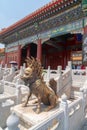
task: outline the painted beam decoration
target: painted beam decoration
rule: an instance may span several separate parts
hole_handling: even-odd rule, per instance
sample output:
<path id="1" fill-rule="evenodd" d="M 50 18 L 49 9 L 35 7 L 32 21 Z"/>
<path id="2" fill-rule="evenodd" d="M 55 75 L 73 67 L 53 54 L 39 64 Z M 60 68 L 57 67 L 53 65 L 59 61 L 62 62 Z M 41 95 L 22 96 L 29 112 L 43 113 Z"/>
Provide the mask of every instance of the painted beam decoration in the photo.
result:
<path id="1" fill-rule="evenodd" d="M 11 47 L 6 47 L 5 52 L 14 52 L 18 51 L 18 46 L 15 46 Z"/>
<path id="2" fill-rule="evenodd" d="M 82 49 L 83 55 L 83 59 L 82 57 L 83 61 L 83 64 L 86 65 L 87 65 L 87 32 L 85 35 L 84 33 L 83 40 Z M 87 0 L 82 0 L 82 8 L 83 12 L 87 15 Z M 86 26 L 87 24 L 87 18 L 85 18 L 84 22 L 84 26 Z"/>
<path id="3" fill-rule="evenodd" d="M 87 12 L 87 0 L 82 0 L 82 10 L 85 12 Z"/>
<path id="4" fill-rule="evenodd" d="M 83 64 L 87 65 L 87 35 L 86 33 L 83 37 L 83 42 L 82 46 L 83 58 L 82 57 L 83 61 Z"/>

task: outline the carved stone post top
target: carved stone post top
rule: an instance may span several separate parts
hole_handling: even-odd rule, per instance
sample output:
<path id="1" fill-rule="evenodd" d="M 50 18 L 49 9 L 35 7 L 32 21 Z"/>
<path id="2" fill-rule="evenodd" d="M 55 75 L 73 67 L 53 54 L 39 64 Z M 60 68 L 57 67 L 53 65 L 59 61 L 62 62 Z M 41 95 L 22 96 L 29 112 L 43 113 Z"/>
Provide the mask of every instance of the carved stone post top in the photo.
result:
<path id="1" fill-rule="evenodd" d="M 19 83 L 19 79 L 17 79 L 16 84 L 17 86 Z"/>
<path id="2" fill-rule="evenodd" d="M 87 96 L 87 89 L 85 88 L 80 88 L 80 94 L 81 98 L 85 101 Z"/>
<path id="3" fill-rule="evenodd" d="M 68 61 L 68 65 L 71 69 L 72 67 L 72 61 Z"/>
<path id="4" fill-rule="evenodd" d="M 61 96 L 61 98 L 63 102 L 67 102 L 67 97 L 65 93 Z"/>
<path id="5" fill-rule="evenodd" d="M 5 68 L 7 68 L 7 64 L 5 64 Z"/>
<path id="6" fill-rule="evenodd" d="M 66 69 L 70 69 L 70 67 L 68 66 L 66 66 Z"/>
<path id="7" fill-rule="evenodd" d="M 83 93 L 87 92 L 87 89 L 85 88 L 80 88 L 80 92 L 84 92 Z"/>
<path id="8" fill-rule="evenodd" d="M 23 75 L 24 71 L 24 69 L 22 65 L 20 68 L 20 75 Z"/>
<path id="9" fill-rule="evenodd" d="M 63 109 L 64 111 L 64 113 L 68 113 L 68 105 L 67 98 L 66 94 L 63 94 L 61 98 L 60 109 Z"/>
<path id="10" fill-rule="evenodd" d="M 23 63 L 23 69 L 27 68 L 26 67 L 26 63 Z"/>
<path id="11" fill-rule="evenodd" d="M 61 70 L 62 68 L 62 66 L 56 66 L 58 67 L 56 68 Z"/>
<path id="12" fill-rule="evenodd" d="M 62 66 L 58 66 L 57 69 L 57 73 L 61 75 L 62 73 Z"/>
<path id="13" fill-rule="evenodd" d="M 62 66 L 57 66 L 57 70 L 62 70 Z"/>
<path id="14" fill-rule="evenodd" d="M 4 130 L 1 128 L 0 126 L 0 130 Z"/>
<path id="15" fill-rule="evenodd" d="M 20 66 L 20 71 L 23 71 L 23 66 Z"/>
<path id="16" fill-rule="evenodd" d="M 50 66 L 48 66 L 48 69 L 50 69 Z"/>
<path id="17" fill-rule="evenodd" d="M 68 61 L 68 65 L 72 65 L 72 61 Z"/>
<path id="18" fill-rule="evenodd" d="M 19 122 L 19 118 L 13 111 L 12 113 L 8 118 L 6 124 L 7 124 L 7 128 L 4 130 L 21 130 L 18 128 Z"/>
<path id="19" fill-rule="evenodd" d="M 3 94 L 4 92 L 4 80 L 1 80 L 0 83 L 0 94 Z"/>
<path id="20" fill-rule="evenodd" d="M 48 66 L 47 75 L 47 81 L 51 80 L 50 79 L 50 66 Z"/>

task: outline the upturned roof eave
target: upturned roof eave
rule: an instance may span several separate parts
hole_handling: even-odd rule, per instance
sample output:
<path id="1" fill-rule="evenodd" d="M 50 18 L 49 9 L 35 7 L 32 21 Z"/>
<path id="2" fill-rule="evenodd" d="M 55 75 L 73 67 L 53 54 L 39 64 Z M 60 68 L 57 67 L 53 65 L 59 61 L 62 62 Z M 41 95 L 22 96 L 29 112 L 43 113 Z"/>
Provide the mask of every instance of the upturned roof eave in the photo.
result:
<path id="1" fill-rule="evenodd" d="M 0 31 L 0 35 L 2 35 L 20 26 L 23 24 L 24 24 L 32 18 L 36 16 L 38 14 L 42 12 L 47 9 L 51 8 L 51 7 L 55 5 L 53 4 L 57 4 L 63 1 L 64 0 L 58 0 L 50 2 L 37 10 L 23 18 L 23 19 L 20 20 L 8 27 Z"/>

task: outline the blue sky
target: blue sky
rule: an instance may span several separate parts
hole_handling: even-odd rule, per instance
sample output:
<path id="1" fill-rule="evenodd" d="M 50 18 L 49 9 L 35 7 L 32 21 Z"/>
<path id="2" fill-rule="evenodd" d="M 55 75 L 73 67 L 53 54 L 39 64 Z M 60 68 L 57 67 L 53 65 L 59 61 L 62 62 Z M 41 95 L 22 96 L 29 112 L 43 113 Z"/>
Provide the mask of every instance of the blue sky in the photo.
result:
<path id="1" fill-rule="evenodd" d="M 0 30 L 3 28 L 5 28 L 13 24 L 19 20 L 23 18 L 37 9 L 50 2 L 52 0 L 0 0 Z M 0 43 L 0 48 L 3 47 Z"/>

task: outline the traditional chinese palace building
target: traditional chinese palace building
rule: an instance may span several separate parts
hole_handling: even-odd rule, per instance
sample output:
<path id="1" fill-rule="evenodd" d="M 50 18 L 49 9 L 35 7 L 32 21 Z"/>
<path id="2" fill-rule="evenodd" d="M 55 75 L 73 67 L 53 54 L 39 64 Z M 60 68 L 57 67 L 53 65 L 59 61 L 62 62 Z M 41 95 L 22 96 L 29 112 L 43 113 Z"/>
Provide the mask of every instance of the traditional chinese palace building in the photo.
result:
<path id="1" fill-rule="evenodd" d="M 27 56 L 32 57 L 30 56 L 36 57 L 41 60 L 42 64 L 46 68 L 50 65 L 52 69 L 56 69 L 58 65 L 62 65 L 63 68 L 65 68 L 67 61 L 72 60 L 73 64 L 87 64 L 87 37 L 86 39 L 87 31 L 87 19 L 86 14 L 82 9 L 82 1 L 84 5 L 84 2 L 81 0 L 54 0 L 49 3 L 32 13 L 22 19 L 14 24 L 0 31 L 0 42 L 4 44 L 5 44 L 5 61 L 8 65 L 10 63 L 9 62 L 13 60 L 17 61 L 19 66 L 23 64 L 24 63 Z M 85 0 L 86 2 L 87 4 L 87 0 Z"/>

